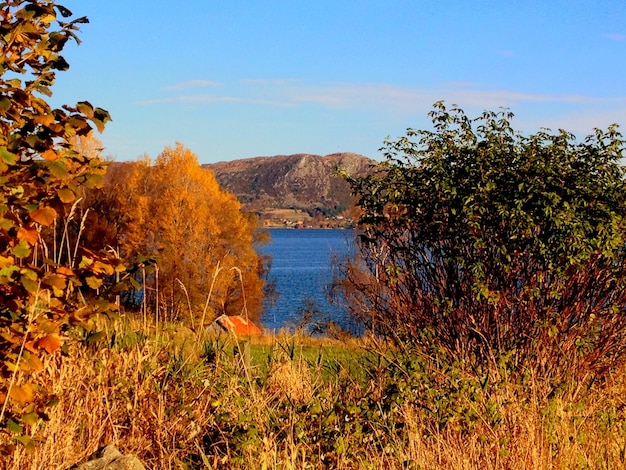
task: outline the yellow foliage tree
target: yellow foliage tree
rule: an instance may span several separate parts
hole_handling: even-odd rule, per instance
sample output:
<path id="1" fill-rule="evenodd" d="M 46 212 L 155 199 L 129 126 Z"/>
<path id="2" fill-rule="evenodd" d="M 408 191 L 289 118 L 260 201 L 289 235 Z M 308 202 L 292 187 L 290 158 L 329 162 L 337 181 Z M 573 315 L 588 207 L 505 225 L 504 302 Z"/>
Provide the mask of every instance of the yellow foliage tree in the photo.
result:
<path id="1" fill-rule="evenodd" d="M 200 167 L 196 155 L 179 143 L 174 148 L 166 148 L 153 162 L 147 157 L 136 162 L 115 164 L 111 167 L 103 191 L 91 203 L 99 221 L 106 217 L 108 226 L 102 233 L 115 233 L 115 241 L 109 239 L 107 243 L 117 245 L 121 255 L 127 259 L 137 259 L 139 255 L 156 259 L 157 270 L 146 277 L 146 305 L 159 309 L 159 314 L 178 319 L 190 311 L 192 324 L 197 325 L 203 317 L 206 321 L 221 313 L 246 315 L 252 319 L 258 319 L 262 305 L 262 259 L 254 249 L 256 222 L 240 211 L 240 205 L 235 196 L 222 190 L 211 172 Z"/>

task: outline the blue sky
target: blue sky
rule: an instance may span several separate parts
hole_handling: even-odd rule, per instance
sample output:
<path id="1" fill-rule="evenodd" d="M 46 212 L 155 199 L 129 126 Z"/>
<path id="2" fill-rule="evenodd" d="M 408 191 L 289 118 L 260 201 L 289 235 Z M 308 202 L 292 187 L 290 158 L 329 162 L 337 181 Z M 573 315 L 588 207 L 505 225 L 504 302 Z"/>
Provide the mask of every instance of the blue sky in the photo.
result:
<path id="1" fill-rule="evenodd" d="M 72 68 L 59 74 L 52 101 L 57 105 L 85 100 L 109 110 L 114 120 L 100 137 L 106 148 L 105 153 L 119 161 L 135 159 L 145 154 L 155 157 L 167 146 L 180 142 L 197 154 L 202 163 L 265 155 L 301 153 L 326 154 L 348 150 L 376 158 L 385 138 L 402 136 L 407 128 L 430 128 L 427 114 L 435 100 L 459 105 L 473 117 L 484 110 L 508 107 L 515 115 L 514 128 L 535 133 L 540 127 L 563 128 L 582 138 L 596 127 L 604 128 L 614 121 L 626 127 L 626 4 L 623 0 L 475 1 L 341 1 L 146 0 L 58 0 L 78 16 L 88 16 L 91 23 L 81 26 L 82 45 L 69 44 L 64 54 Z"/>

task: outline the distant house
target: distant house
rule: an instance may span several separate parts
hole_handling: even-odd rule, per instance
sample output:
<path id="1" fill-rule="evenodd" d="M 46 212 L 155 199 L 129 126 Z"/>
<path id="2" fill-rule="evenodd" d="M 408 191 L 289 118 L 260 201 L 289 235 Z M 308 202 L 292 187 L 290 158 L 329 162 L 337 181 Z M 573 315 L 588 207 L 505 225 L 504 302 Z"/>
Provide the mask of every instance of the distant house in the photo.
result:
<path id="1" fill-rule="evenodd" d="M 259 335 L 263 333 L 253 322 L 242 316 L 236 316 L 220 315 L 209 327 L 209 331 L 224 332 L 231 333 L 238 336 L 255 335 Z"/>

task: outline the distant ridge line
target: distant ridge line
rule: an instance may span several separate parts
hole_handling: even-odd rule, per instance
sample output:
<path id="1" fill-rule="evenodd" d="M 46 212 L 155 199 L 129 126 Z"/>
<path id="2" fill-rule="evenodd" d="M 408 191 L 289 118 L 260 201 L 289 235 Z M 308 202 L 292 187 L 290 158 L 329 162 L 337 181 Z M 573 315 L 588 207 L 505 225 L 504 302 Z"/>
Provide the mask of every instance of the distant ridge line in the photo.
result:
<path id="1" fill-rule="evenodd" d="M 201 166 L 213 171 L 220 185 L 226 190 L 235 194 L 241 203 L 244 211 L 256 213 L 267 219 L 276 219 L 277 210 L 288 210 L 297 211 L 293 214 L 296 218 L 299 211 L 304 218 L 317 219 L 317 223 L 339 217 L 343 220 L 353 205 L 353 198 L 348 184 L 337 172 L 338 167 L 355 176 L 360 176 L 370 173 L 377 162 L 365 156 L 349 152 L 342 152 L 322 156 L 304 153 L 289 155 L 263 156 L 206 164 Z M 271 220 L 274 224 L 281 221 Z"/>

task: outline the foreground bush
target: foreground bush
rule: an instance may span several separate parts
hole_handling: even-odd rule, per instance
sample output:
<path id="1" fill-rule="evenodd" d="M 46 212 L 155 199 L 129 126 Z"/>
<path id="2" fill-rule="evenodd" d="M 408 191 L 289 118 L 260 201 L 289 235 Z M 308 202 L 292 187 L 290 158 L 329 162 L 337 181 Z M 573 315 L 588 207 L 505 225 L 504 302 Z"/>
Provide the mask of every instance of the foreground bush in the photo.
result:
<path id="1" fill-rule="evenodd" d="M 564 468 L 622 468 L 626 463 L 626 410 L 622 401 L 626 387 L 624 369 L 589 388 L 578 388 L 575 383 L 553 392 L 549 384 L 532 374 L 512 382 L 504 364 L 479 373 L 432 351 L 406 353 L 383 346 L 374 347 L 363 340 L 360 344 L 365 349 L 342 349 L 338 344 L 322 345 L 306 338 L 284 337 L 266 339 L 263 345 L 252 344 L 252 362 L 247 368 L 232 354 L 234 343 L 224 338 L 202 337 L 174 325 L 162 325 L 158 332 L 138 329 L 138 322 L 114 327 L 101 342 L 77 345 L 74 356 L 49 365 L 41 376 L 57 393 L 61 401 L 49 410 L 49 421 L 35 423 L 28 429 L 35 444 L 27 448 L 19 444 L 10 456 L 0 457 L 2 468 L 36 469 L 40 468 L 67 469 L 104 445 L 115 443 L 123 452 L 137 454 L 149 468 L 354 468 L 373 469 L 438 468 L 447 469 Z"/>
<path id="2" fill-rule="evenodd" d="M 345 264 L 339 284 L 350 308 L 376 334 L 407 344 L 432 344 L 479 366 L 505 357 L 521 371 L 527 367 L 552 377 L 603 375 L 623 360 L 626 349 L 626 188 L 621 160 L 624 152 L 623 140 L 614 125 L 579 142 L 564 131 L 523 136 L 512 129 L 508 112 L 486 113 L 472 121 L 458 109 L 448 110 L 439 102 L 431 113 L 434 131 L 408 131 L 407 136 L 386 143 L 383 161 L 375 175 L 350 179 L 361 211 L 357 259 Z"/>
<path id="3" fill-rule="evenodd" d="M 58 72 L 70 68 L 62 54 L 65 45 L 76 39 L 79 26 L 87 21 L 85 17 L 71 19 L 72 12 L 50 0 L 15 0 L 0 3 L 0 433 L 20 433 L 23 426 L 45 416 L 45 405 L 51 399 L 50 391 L 34 378 L 51 355 L 63 346 L 69 325 L 79 325 L 94 314 L 115 309 L 105 294 L 106 281 L 116 272 L 124 269 L 111 253 L 86 250 L 81 243 L 81 229 L 69 230 L 73 226 L 83 227 L 84 219 L 77 218 L 76 207 L 86 189 L 101 186 L 106 165 L 98 156 L 81 148 L 77 142 L 90 136 L 94 128 L 101 132 L 110 118 L 108 112 L 83 101 L 73 106 L 52 107 L 48 102 Z M 28 436 L 22 435 L 22 442 L 28 445 Z"/>

